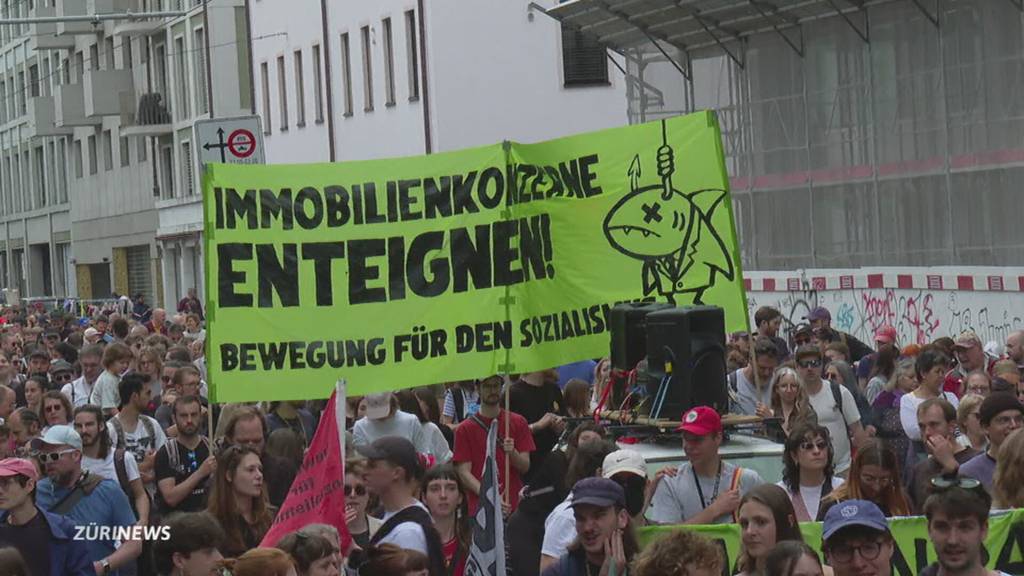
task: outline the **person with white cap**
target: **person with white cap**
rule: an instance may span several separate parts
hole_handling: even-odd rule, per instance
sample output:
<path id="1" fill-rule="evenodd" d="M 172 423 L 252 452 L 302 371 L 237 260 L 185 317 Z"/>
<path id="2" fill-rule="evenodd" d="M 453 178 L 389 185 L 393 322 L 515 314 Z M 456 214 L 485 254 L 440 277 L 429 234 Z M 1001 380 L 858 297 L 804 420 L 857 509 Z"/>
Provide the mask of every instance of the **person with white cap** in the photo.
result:
<path id="1" fill-rule="evenodd" d="M 96 572 L 89 558 L 85 542 L 74 538 L 76 527 L 68 518 L 47 512 L 39 508 L 33 500 L 33 493 L 39 480 L 39 473 L 35 464 L 26 459 L 8 458 L 0 462 L 0 543 L 12 546 L 20 552 L 26 561 L 32 574 L 43 576 L 94 576 Z"/>
<path id="2" fill-rule="evenodd" d="M 81 466 L 82 450 L 81 436 L 71 427 L 64 424 L 51 427 L 43 437 L 32 440 L 31 448 L 38 453 L 38 458 L 44 465 L 47 477 L 37 484 L 37 502 L 40 508 L 55 514 L 65 515 L 79 526 L 97 525 L 111 530 L 118 528 L 129 528 L 137 524 L 127 497 L 116 482 L 84 471 Z M 118 574 L 118 569 L 134 562 L 141 552 L 141 541 L 136 539 L 125 539 L 117 546 L 113 537 L 106 539 L 92 539 L 86 543 L 89 559 L 93 562 L 95 573 L 99 575 Z"/>
<path id="3" fill-rule="evenodd" d="M 398 406 L 398 401 L 391 392 L 386 392 L 364 396 L 367 406 L 366 415 L 355 423 L 353 429 L 353 441 L 356 448 L 368 446 L 378 439 L 389 436 L 398 436 L 411 440 L 418 453 L 430 453 L 429 438 L 424 434 L 422 425 L 416 416 L 400 410 Z"/>
<path id="4" fill-rule="evenodd" d="M 89 327 L 84 331 L 83 338 L 84 342 L 88 345 L 95 344 L 99 343 L 101 336 L 100 332 L 94 327 Z"/>

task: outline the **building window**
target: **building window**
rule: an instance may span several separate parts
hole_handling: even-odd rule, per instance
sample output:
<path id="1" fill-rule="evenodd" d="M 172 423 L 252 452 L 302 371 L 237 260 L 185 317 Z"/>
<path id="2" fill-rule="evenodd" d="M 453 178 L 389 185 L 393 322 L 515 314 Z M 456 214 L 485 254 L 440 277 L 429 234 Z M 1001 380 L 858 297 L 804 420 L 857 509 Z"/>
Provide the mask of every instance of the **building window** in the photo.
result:
<path id="1" fill-rule="evenodd" d="M 75 83 L 81 84 L 85 68 L 84 52 L 80 50 L 81 51 L 76 52 L 75 57 L 74 73 Z"/>
<path id="2" fill-rule="evenodd" d="M 13 171 L 12 160 L 10 156 L 4 158 L 5 171 L 4 169 L 3 182 L 5 190 L 4 199 L 6 213 L 13 214 L 13 199 L 15 184 L 13 177 Z"/>
<path id="3" fill-rule="evenodd" d="M 114 165 L 113 156 L 112 135 L 111 130 L 105 130 L 102 135 L 103 139 L 104 161 L 104 167 L 106 171 L 112 170 Z"/>
<path id="4" fill-rule="evenodd" d="M 44 149 L 41 145 L 33 150 L 34 164 L 34 174 L 35 208 L 41 208 L 47 206 L 46 182 Z"/>
<path id="5" fill-rule="evenodd" d="M 39 66 L 34 64 L 28 67 L 29 75 L 29 95 L 32 97 L 40 97 L 40 85 Z"/>
<path id="6" fill-rule="evenodd" d="M 67 296 L 68 267 L 72 257 L 70 243 L 59 243 L 55 244 L 56 260 L 54 264 L 55 277 L 54 288 L 54 296 Z"/>
<path id="7" fill-rule="evenodd" d="M 197 28 L 194 32 L 194 41 L 193 52 L 194 56 L 193 67 L 195 79 L 197 110 L 198 114 L 205 114 L 209 112 L 209 103 L 207 81 L 207 58 L 205 38 L 205 33 L 203 28 Z"/>
<path id="8" fill-rule="evenodd" d="M 368 25 L 361 28 L 361 38 L 363 81 L 364 111 L 369 112 L 373 110 L 373 85 L 372 60 L 370 34 L 370 29 Z"/>
<path id="9" fill-rule="evenodd" d="M 288 113 L 287 92 L 286 71 L 285 56 L 278 56 L 277 61 L 278 94 L 279 100 L 279 113 L 280 117 L 279 126 L 279 131 L 286 131 L 288 128 Z"/>
<path id="10" fill-rule="evenodd" d="M 98 150 L 96 136 L 94 135 L 89 135 L 87 143 L 89 163 L 89 175 L 95 175 L 98 171 Z"/>
<path id="11" fill-rule="evenodd" d="M 32 190 L 31 185 L 32 175 L 31 177 L 32 166 L 30 160 L 30 155 L 28 149 L 22 153 L 22 161 L 20 166 L 21 184 L 21 191 L 19 196 L 23 197 L 25 210 L 30 210 L 32 206 L 31 195 Z"/>
<path id="12" fill-rule="evenodd" d="M 407 10 L 405 14 L 406 50 L 406 56 L 408 77 L 409 95 L 409 100 L 414 101 L 419 99 L 419 71 L 417 37 L 416 19 L 414 10 Z"/>
<path id="13" fill-rule="evenodd" d="M 120 166 L 124 167 L 130 165 L 130 151 L 129 138 L 126 136 L 120 136 L 119 140 L 119 144 Z"/>
<path id="14" fill-rule="evenodd" d="M 27 114 L 27 101 L 26 96 L 27 90 L 25 72 L 18 72 L 17 79 L 17 114 L 20 116 Z"/>
<path id="15" fill-rule="evenodd" d="M 55 179 L 57 203 L 67 203 L 68 199 L 66 171 L 67 165 L 66 139 L 62 138 L 57 141 L 57 156 L 55 166 L 56 177 Z M 78 160 L 80 165 L 81 157 L 79 153 Z"/>
<path id="16" fill-rule="evenodd" d="M 299 128 L 305 125 L 305 104 L 303 64 L 302 59 L 302 54 L 301 49 L 294 52 L 294 73 L 296 101 L 296 124 Z"/>
<path id="17" fill-rule="evenodd" d="M 83 178 L 82 144 L 81 140 L 74 140 L 73 149 L 75 173 L 76 178 Z"/>
<path id="18" fill-rule="evenodd" d="M 395 103 L 394 53 L 393 45 L 392 22 L 390 18 L 385 18 L 382 20 L 383 42 L 384 68 L 385 76 L 385 106 L 393 106 Z"/>
<path id="19" fill-rule="evenodd" d="M 122 68 L 129 71 L 133 65 L 133 59 L 132 42 L 130 37 L 126 36 L 122 42 Z"/>
<path id="20" fill-rule="evenodd" d="M 562 25 L 562 46 L 564 81 L 565 86 L 581 86 L 604 85 L 609 84 L 606 48 L 592 36 L 584 34 L 571 26 Z"/>
<path id="21" fill-rule="evenodd" d="M 190 141 L 181 142 L 181 159 L 183 192 L 187 196 L 192 196 L 195 192 L 194 187 L 193 162 Z"/>
<path id="22" fill-rule="evenodd" d="M 141 136 L 137 138 L 137 162 L 146 162 L 148 155 L 148 142 L 146 138 Z"/>
<path id="23" fill-rule="evenodd" d="M 315 123 L 322 123 L 324 119 L 323 114 L 323 88 L 321 67 L 322 67 L 320 45 L 313 45 L 312 60 L 314 79 L 314 101 Z"/>
<path id="24" fill-rule="evenodd" d="M 185 41 L 183 37 L 177 37 L 174 42 L 174 71 L 177 84 L 176 97 L 179 114 L 177 118 L 186 119 L 190 117 L 189 94 L 189 90 L 187 69 Z"/>
<path id="25" fill-rule="evenodd" d="M 42 69 L 42 75 L 40 79 L 39 91 L 40 95 L 46 97 L 51 96 L 51 81 L 50 79 L 53 74 L 51 66 L 52 66 L 50 58 L 44 58 L 42 61 L 41 71 Z"/>
<path id="26" fill-rule="evenodd" d="M 100 65 L 99 44 L 92 44 L 89 49 L 90 51 L 89 62 L 89 66 L 90 70 L 100 70 Z"/>
<path id="27" fill-rule="evenodd" d="M 106 66 L 106 70 L 113 70 L 116 68 L 115 63 L 115 54 L 114 39 L 111 37 L 107 37 L 104 42 L 104 47 Z"/>
<path id="28" fill-rule="evenodd" d="M 343 116 L 352 116 L 353 112 L 353 98 L 350 49 L 349 34 L 344 32 L 341 36 L 341 54 L 342 76 L 344 85 L 343 88 L 343 103 L 344 107 Z"/>
<path id="29" fill-rule="evenodd" d="M 271 112 L 270 105 L 270 88 L 268 66 L 267 62 L 261 62 L 261 80 L 262 96 L 263 118 L 264 116 L 263 128 L 264 134 L 271 134 L 272 130 Z"/>
<path id="30" fill-rule="evenodd" d="M 174 198 L 173 150 L 171 145 L 164 145 L 160 147 L 160 171 L 162 188 L 160 196 L 164 199 L 169 199 Z"/>

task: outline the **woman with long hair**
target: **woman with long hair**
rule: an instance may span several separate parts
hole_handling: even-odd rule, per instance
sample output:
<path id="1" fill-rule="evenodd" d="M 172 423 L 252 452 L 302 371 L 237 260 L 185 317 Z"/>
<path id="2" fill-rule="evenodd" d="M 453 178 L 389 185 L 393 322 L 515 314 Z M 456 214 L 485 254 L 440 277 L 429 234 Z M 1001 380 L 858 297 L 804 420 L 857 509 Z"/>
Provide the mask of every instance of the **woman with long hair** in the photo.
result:
<path id="1" fill-rule="evenodd" d="M 818 554 L 804 542 L 795 540 L 780 543 L 765 558 L 764 576 L 822 576 L 833 573 L 830 567 L 822 565 Z"/>
<path id="2" fill-rule="evenodd" d="M 468 503 L 465 497 L 465 490 L 455 468 L 448 464 L 433 467 L 427 471 L 422 482 L 422 493 L 421 500 L 430 512 L 434 525 L 441 537 L 446 570 L 449 576 L 460 576 L 464 574 L 466 561 L 472 536 L 468 512 Z"/>
<path id="3" fill-rule="evenodd" d="M 591 411 L 596 410 L 605 392 L 605 390 L 610 381 L 611 377 L 612 367 L 610 358 L 606 357 L 600 360 L 595 367 L 590 405 Z"/>
<path id="4" fill-rule="evenodd" d="M 422 435 L 426 439 L 426 444 L 429 448 L 429 454 L 433 456 L 437 465 L 449 462 L 453 456 L 449 443 L 439 427 L 429 419 L 418 399 L 411 389 L 399 390 L 394 395 L 398 402 L 399 410 L 414 415 L 419 421 L 422 427 Z"/>
<path id="5" fill-rule="evenodd" d="M 216 455 L 217 466 L 207 510 L 220 524 L 225 532 L 225 541 L 220 549 L 225 556 L 237 556 L 258 545 L 269 528 L 276 511 L 269 504 L 264 484 L 260 454 L 250 447 L 242 445 L 230 445 Z"/>
<path id="6" fill-rule="evenodd" d="M 56 425 L 71 425 L 72 411 L 71 403 L 63 393 L 51 390 L 42 395 L 42 406 L 43 414 L 41 414 L 44 424 L 46 428 Z"/>
<path id="7" fill-rule="evenodd" d="M 237 557 L 223 560 L 219 563 L 219 568 L 225 569 L 230 576 L 297 576 L 294 559 L 286 552 L 277 548 L 253 548 Z"/>
<path id="8" fill-rule="evenodd" d="M 834 450 L 830 440 L 828 428 L 814 423 L 805 422 L 794 427 L 785 443 L 783 458 L 784 468 L 782 481 L 777 484 L 787 492 L 799 522 L 813 521 L 818 516 L 821 503 L 835 489 L 843 484 L 842 478 L 834 475 Z"/>
<path id="9" fill-rule="evenodd" d="M 961 398 L 960 404 L 957 408 L 957 423 L 960 433 L 956 440 L 963 446 L 984 452 L 988 449 L 988 440 L 985 431 L 980 422 L 980 407 L 985 398 L 972 394 L 968 394 Z"/>
<path id="10" fill-rule="evenodd" d="M 589 403 L 591 395 L 590 384 L 583 380 L 577 378 L 573 378 L 568 381 L 563 391 L 563 396 L 568 418 L 582 418 L 589 417 L 592 413 Z"/>
<path id="11" fill-rule="evenodd" d="M 892 451 L 877 441 L 873 441 L 861 447 L 853 461 L 848 480 L 841 486 L 835 489 L 822 503 L 817 519 L 822 522 L 829 508 L 841 502 L 855 499 L 871 501 L 876 504 L 887 517 L 911 515 L 912 510 L 901 480 L 898 459 Z"/>
<path id="12" fill-rule="evenodd" d="M 146 384 L 150 389 L 153 402 L 158 402 L 164 392 L 162 379 L 164 350 L 160 348 L 147 346 L 142 348 L 136 356 L 136 372 L 144 376 Z M 153 405 L 153 410 L 148 412 L 151 416 L 154 412 L 157 405 Z"/>
<path id="13" fill-rule="evenodd" d="M 901 397 L 916 390 L 918 383 L 914 358 L 906 358 L 898 361 L 889 379 L 876 397 L 872 405 L 873 416 L 876 428 L 876 437 L 896 455 L 901 464 L 901 469 L 906 469 L 904 465 L 910 446 L 910 441 L 906 436 L 900 416 Z"/>
<path id="14" fill-rule="evenodd" d="M 797 425 L 801 423 L 817 421 L 816 414 L 810 405 L 804 382 L 798 372 L 791 367 L 785 366 L 776 370 L 770 383 L 771 395 L 771 408 L 774 416 L 781 419 L 781 434 L 775 434 L 783 441 Z"/>
<path id="15" fill-rule="evenodd" d="M 762 575 L 764 571 L 764 560 L 768 553 L 780 542 L 794 540 L 803 541 L 803 539 L 792 503 L 785 490 L 775 485 L 764 484 L 751 489 L 741 500 L 737 514 L 741 532 L 741 548 L 738 566 L 741 571 L 740 576 Z"/>
<path id="16" fill-rule="evenodd" d="M 993 479 L 994 493 L 994 503 L 996 507 L 1004 509 L 1015 508 L 1024 508 L 1024 433 L 1017 429 L 1005 439 L 999 448 L 996 468 Z"/>
<path id="17" fill-rule="evenodd" d="M 12 546 L 0 547 L 0 574 L 7 576 L 32 576 L 26 562 L 18 549 Z"/>
<path id="18" fill-rule="evenodd" d="M 366 548 L 377 530 L 382 525 L 382 521 L 367 514 L 370 501 L 370 496 L 364 480 L 366 472 L 365 460 L 348 460 L 345 465 L 344 489 L 347 526 L 354 542 L 362 548 Z"/>
<path id="19" fill-rule="evenodd" d="M 24 394 L 27 408 L 42 418 L 43 414 L 42 398 L 46 391 L 47 382 L 43 376 L 34 375 L 25 382 L 24 389 Z"/>
<path id="20" fill-rule="evenodd" d="M 422 413 L 426 419 L 439 429 L 448 444 L 449 449 L 454 449 L 454 430 L 444 424 L 442 418 L 442 406 L 432 387 L 428 386 L 423 386 L 412 389 L 413 394 L 420 406 Z"/>
<path id="21" fill-rule="evenodd" d="M 329 539 L 319 535 L 310 535 L 300 531 L 289 533 L 282 537 L 275 547 L 289 554 L 294 561 L 297 569 L 297 576 L 338 576 L 340 563 L 339 550 Z"/>
<path id="22" fill-rule="evenodd" d="M 365 552 L 365 560 L 358 568 L 358 576 L 414 576 L 427 575 L 429 571 L 429 560 L 426 555 L 416 550 L 404 549 L 394 544 L 386 543 L 368 547 Z"/>
<path id="23" fill-rule="evenodd" d="M 891 344 L 884 344 L 879 348 L 875 362 L 871 370 L 865 393 L 868 401 L 873 404 L 878 395 L 886 388 L 887 383 L 891 380 L 896 369 L 896 364 L 899 356 L 899 352 L 897 348 Z"/>

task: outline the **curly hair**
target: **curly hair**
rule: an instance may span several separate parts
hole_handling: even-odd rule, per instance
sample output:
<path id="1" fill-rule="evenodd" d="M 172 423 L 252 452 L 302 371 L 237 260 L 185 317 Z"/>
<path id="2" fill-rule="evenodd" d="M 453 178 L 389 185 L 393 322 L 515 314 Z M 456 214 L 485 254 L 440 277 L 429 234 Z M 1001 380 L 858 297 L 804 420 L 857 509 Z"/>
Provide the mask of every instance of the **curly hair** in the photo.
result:
<path id="1" fill-rule="evenodd" d="M 872 441 L 860 448 L 852 463 L 847 482 L 834 490 L 826 499 L 825 503 L 835 503 L 853 499 L 871 500 L 889 516 L 907 516 L 911 515 L 911 509 L 904 491 L 900 475 L 900 467 L 897 457 L 891 449 L 877 441 Z M 875 465 L 888 472 L 892 475 L 890 482 L 883 492 L 873 499 L 867 498 L 863 489 L 860 472 L 864 466 Z"/>
<path id="2" fill-rule="evenodd" d="M 785 442 L 783 457 L 784 468 L 783 473 L 783 482 L 791 493 L 798 493 L 800 488 L 800 471 L 797 455 L 802 444 L 806 441 L 814 441 L 820 438 L 826 442 L 828 454 L 824 472 L 825 486 L 831 486 L 834 473 L 834 463 L 835 453 L 828 428 L 812 422 L 801 422 L 792 429 Z M 813 514 L 817 511 L 808 511 Z"/>
<path id="3" fill-rule="evenodd" d="M 634 558 L 630 571 L 633 576 L 690 576 L 691 567 L 704 570 L 713 574 L 721 574 L 724 562 L 722 551 L 710 540 L 694 532 L 680 528 L 648 546 Z"/>
<path id="4" fill-rule="evenodd" d="M 1024 434 L 1017 429 L 1007 437 L 999 448 L 997 464 L 993 479 L 995 500 L 999 508 L 1017 508 L 1024 507 Z"/>

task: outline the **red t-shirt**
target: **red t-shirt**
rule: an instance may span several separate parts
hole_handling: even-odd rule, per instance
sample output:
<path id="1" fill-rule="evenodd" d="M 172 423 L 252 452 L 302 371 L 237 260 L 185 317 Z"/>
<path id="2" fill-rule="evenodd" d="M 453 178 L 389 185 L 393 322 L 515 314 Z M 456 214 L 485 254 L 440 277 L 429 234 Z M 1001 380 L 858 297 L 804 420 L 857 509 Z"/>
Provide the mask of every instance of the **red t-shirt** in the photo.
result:
<path id="1" fill-rule="evenodd" d="M 487 451 L 486 441 L 488 432 L 484 427 L 489 427 L 492 420 L 476 414 L 484 428 L 472 418 L 467 419 L 459 424 L 455 431 L 455 448 L 453 463 L 471 462 L 471 474 L 478 479 L 482 478 Z M 514 441 L 515 451 L 529 453 L 535 450 L 534 440 L 526 420 L 518 414 L 501 410 L 498 416 L 496 458 L 498 469 L 499 489 L 505 490 L 505 463 L 507 455 L 501 447 L 505 434 L 505 418 L 509 416 L 509 434 Z M 509 469 L 511 476 L 508 484 L 509 498 L 512 511 L 516 509 L 523 484 L 521 474 L 510 464 Z M 471 493 L 467 493 L 470 515 L 475 514 L 478 497 Z"/>
<path id="2" fill-rule="evenodd" d="M 459 545 L 457 536 L 442 545 L 442 549 L 445 561 L 446 568 L 450 566 L 453 559 L 457 554 Z M 455 563 L 454 569 L 450 572 L 451 576 L 464 576 L 466 561 L 466 554 L 460 554 Z"/>

